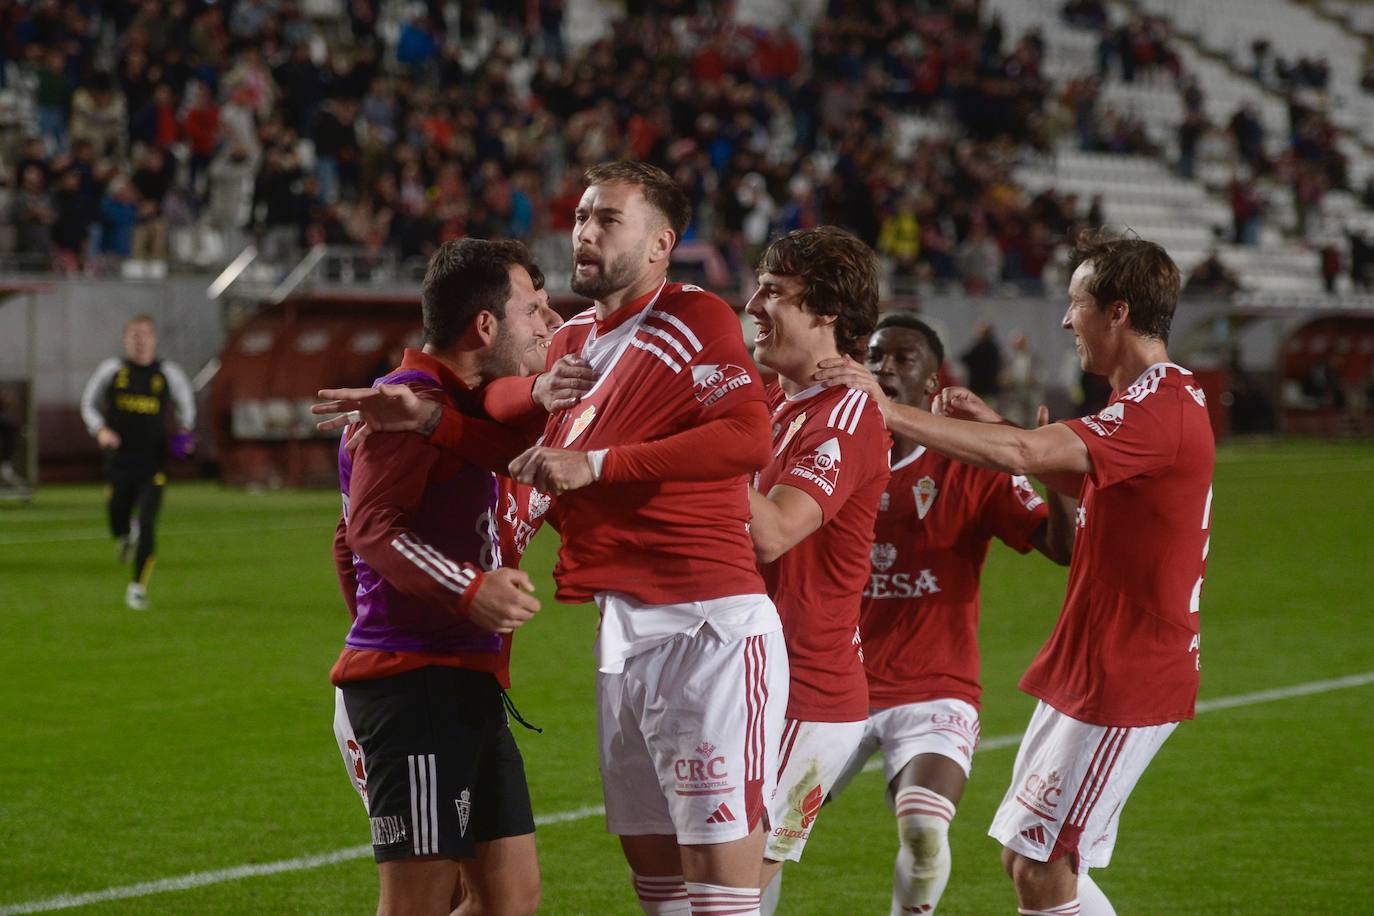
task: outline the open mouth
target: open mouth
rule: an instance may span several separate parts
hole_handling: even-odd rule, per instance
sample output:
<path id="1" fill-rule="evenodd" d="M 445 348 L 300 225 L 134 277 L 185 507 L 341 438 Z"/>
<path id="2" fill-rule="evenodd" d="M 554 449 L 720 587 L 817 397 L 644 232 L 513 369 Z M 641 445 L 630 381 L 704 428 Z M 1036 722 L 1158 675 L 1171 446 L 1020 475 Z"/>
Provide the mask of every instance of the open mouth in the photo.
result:
<path id="1" fill-rule="evenodd" d="M 880 382 L 879 386 L 884 395 L 890 398 L 896 398 L 899 392 L 895 387 L 889 384 L 885 384 Z"/>
<path id="2" fill-rule="evenodd" d="M 756 319 L 756 334 L 754 341 L 756 346 L 765 342 L 772 336 L 773 330 L 772 324 L 760 319 Z"/>
<path id="3" fill-rule="evenodd" d="M 581 272 L 595 268 L 600 269 L 600 260 L 594 256 L 582 254 L 577 254 L 574 260 L 574 267 L 576 271 Z"/>

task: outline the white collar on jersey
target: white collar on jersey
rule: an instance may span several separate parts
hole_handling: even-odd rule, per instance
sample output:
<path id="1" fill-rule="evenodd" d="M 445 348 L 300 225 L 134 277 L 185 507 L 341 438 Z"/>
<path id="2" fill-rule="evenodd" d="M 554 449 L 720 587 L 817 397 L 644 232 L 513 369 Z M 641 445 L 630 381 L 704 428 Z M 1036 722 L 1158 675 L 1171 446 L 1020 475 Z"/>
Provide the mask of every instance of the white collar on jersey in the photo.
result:
<path id="1" fill-rule="evenodd" d="M 1144 384 L 1148 378 L 1158 371 L 1166 370 L 1172 368 L 1177 370 L 1184 375 L 1192 375 L 1191 371 L 1177 364 L 1166 361 L 1153 364 L 1143 371 L 1140 375 L 1128 388 L 1138 386 Z"/>
<path id="2" fill-rule="evenodd" d="M 895 464 L 891 465 L 891 470 L 896 471 L 909 465 L 916 461 L 927 451 L 927 447 L 923 445 L 919 445 L 914 451 Z"/>
<path id="3" fill-rule="evenodd" d="M 799 401 L 813 397 L 822 392 L 826 386 L 822 383 L 817 383 L 805 389 L 800 391 L 795 394 L 786 396 L 786 401 L 791 402 Z"/>
<path id="4" fill-rule="evenodd" d="M 593 395 L 609 375 L 612 369 L 628 347 L 631 339 L 652 311 L 668 282 L 666 277 L 649 302 L 633 317 L 604 335 L 598 336 L 595 323 L 579 354 L 591 366 L 597 377 L 593 387 L 581 398 L 585 400 Z"/>

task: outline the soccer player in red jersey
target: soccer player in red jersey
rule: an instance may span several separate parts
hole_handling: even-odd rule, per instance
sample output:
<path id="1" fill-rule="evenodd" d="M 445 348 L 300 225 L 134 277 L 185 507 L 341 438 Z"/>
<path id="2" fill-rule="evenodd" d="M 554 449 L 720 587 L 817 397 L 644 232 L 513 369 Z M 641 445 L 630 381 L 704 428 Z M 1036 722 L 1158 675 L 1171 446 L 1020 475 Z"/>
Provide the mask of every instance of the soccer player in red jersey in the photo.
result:
<path id="1" fill-rule="evenodd" d="M 1026 479 L 954 460 L 900 434 L 893 439 L 891 480 L 880 503 L 860 621 L 869 694 L 869 715 L 863 739 L 831 794 L 837 794 L 877 750 L 882 750 L 889 800 L 897 819 L 900 845 L 894 869 L 892 915 L 934 912 L 951 872 L 948 828 L 966 784 L 979 734 L 979 580 L 991 539 L 996 537 L 1022 553 L 1035 549 L 1061 565 L 1068 565 L 1073 535 L 1073 502 L 1050 491 L 1047 505 Z M 939 372 L 944 360 L 944 347 L 937 333 L 913 312 L 887 312 L 869 341 L 865 364 L 888 399 L 924 411 L 941 386 Z"/>
<path id="2" fill-rule="evenodd" d="M 786 861 L 799 861 L 827 792 L 861 738 L 869 706 L 858 634 L 860 596 L 868 575 L 868 553 L 880 496 L 887 482 L 889 439 L 879 411 L 863 391 L 825 387 L 812 379 L 820 360 L 857 350 L 866 339 L 878 315 L 878 266 L 875 254 L 853 235 L 832 226 L 792 231 L 769 245 L 759 262 L 759 286 L 745 308 L 757 325 L 754 359 L 780 377 L 772 418 L 772 457 L 750 490 L 751 534 L 769 593 L 781 616 L 791 673 L 776 792 L 769 807 L 769 836 L 760 884 L 767 890 Z M 765 893 L 765 914 L 776 906 L 776 887 Z"/>
<path id="3" fill-rule="evenodd" d="M 506 662 L 502 636 L 526 622 L 538 608 L 528 576 L 516 570 L 496 568 L 493 539 L 498 490 L 492 472 L 442 451 L 412 433 L 380 433 L 338 457 L 344 505 L 335 540 L 336 566 L 353 623 L 330 676 L 337 690 L 335 730 L 348 772 L 368 811 L 380 885 L 379 914 L 449 913 L 460 881 L 507 913 L 533 913 L 540 895 L 532 816 L 521 757 L 508 727 L 502 694 Z M 432 402 L 460 404 L 485 380 L 515 372 L 528 345 L 548 333 L 520 243 L 464 239 L 441 246 L 429 263 L 423 291 L 424 349 L 406 351 L 402 364 L 385 378 Z"/>
<path id="4" fill-rule="evenodd" d="M 1072 331 L 1083 369 L 1106 376 L 1114 391 L 1108 407 L 1094 415 L 1030 430 L 964 420 L 959 392 L 936 401 L 942 417 L 890 401 L 863 366 L 834 360 L 819 373 L 830 383 L 863 386 L 878 397 L 890 430 L 962 461 L 1021 475 L 1034 474 L 1062 493 L 1080 495 L 1076 538 L 1064 607 L 1051 636 L 1021 681 L 1021 688 L 1040 700 L 1021 745 L 1010 786 L 989 832 L 1004 845 L 1003 862 L 1014 883 L 1021 914 L 1098 914 L 1112 912 L 1109 904 L 1086 870 L 1109 864 L 1120 811 L 1149 761 L 1180 721 L 1193 716 L 1199 676 L 1199 601 L 1209 540 L 1215 447 L 1203 392 L 1192 373 L 1168 360 L 1167 338 L 1179 291 L 1178 268 L 1160 246 L 1144 240 L 1090 234 L 1080 237 L 1063 327 Z"/>
<path id="5" fill-rule="evenodd" d="M 778 616 L 759 574 L 749 533 L 748 477 L 768 460 L 768 414 L 761 383 L 745 349 L 735 313 L 718 298 L 696 287 L 668 281 L 669 255 L 690 219 L 690 206 L 680 188 L 662 171 L 642 163 L 617 161 L 588 170 L 588 186 L 575 211 L 573 290 L 594 300 L 594 307 L 571 319 L 554 335 L 550 366 L 575 355 L 596 373 L 595 385 L 574 406 L 549 415 L 542 442 L 511 464 L 513 477 L 555 494 L 563 543 L 555 576 L 561 601 L 595 601 L 603 614 L 597 637 L 600 754 L 609 830 L 619 834 L 642 908 L 648 913 L 752 913 L 758 910 L 758 871 L 763 849 L 765 806 L 773 787 L 789 671 Z"/>

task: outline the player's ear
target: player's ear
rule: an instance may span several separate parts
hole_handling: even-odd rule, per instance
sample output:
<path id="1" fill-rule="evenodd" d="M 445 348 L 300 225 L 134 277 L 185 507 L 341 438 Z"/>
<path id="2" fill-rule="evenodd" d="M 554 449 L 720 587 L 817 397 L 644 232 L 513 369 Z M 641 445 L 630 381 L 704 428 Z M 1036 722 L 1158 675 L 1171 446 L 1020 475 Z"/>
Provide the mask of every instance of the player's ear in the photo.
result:
<path id="1" fill-rule="evenodd" d="M 937 368 L 937 370 L 929 374 L 926 379 L 924 386 L 924 394 L 928 397 L 932 397 L 939 391 L 941 387 Z"/>
<path id="2" fill-rule="evenodd" d="M 677 236 L 673 229 L 665 223 L 655 235 L 651 241 L 649 253 L 649 263 L 657 263 L 669 257 L 677 241 Z"/>
<path id="3" fill-rule="evenodd" d="M 1124 325 L 1129 325 L 1129 317 L 1130 307 L 1128 302 L 1124 300 L 1119 299 L 1111 302 L 1107 308 L 1110 321 L 1113 326 Z"/>
<path id="4" fill-rule="evenodd" d="M 497 335 L 498 320 L 494 314 L 487 310 L 482 310 L 474 318 L 469 332 L 475 337 L 476 344 L 483 347 L 490 345 Z"/>

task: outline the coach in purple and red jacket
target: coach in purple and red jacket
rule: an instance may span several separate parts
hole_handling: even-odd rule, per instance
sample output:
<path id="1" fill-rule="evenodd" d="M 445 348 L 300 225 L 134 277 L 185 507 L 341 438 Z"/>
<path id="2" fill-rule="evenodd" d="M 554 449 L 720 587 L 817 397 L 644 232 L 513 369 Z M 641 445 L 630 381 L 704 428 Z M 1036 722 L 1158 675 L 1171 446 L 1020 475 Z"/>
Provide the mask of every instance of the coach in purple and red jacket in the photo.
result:
<path id="1" fill-rule="evenodd" d="M 499 565 L 494 536 L 498 486 L 491 471 L 442 452 L 423 436 L 409 432 L 372 433 L 351 453 L 341 444 L 339 461 L 344 510 L 335 537 L 336 566 L 353 619 L 343 650 L 330 675 L 337 690 L 335 730 L 350 776 L 368 808 L 380 883 L 379 913 L 448 913 L 460 879 L 483 899 L 500 900 L 514 912 L 532 912 L 540 894 L 531 809 L 521 756 L 509 729 L 503 705 L 506 660 L 502 639 L 539 610 L 528 575 Z M 422 291 L 424 347 L 406 351 L 401 366 L 380 381 L 407 385 L 422 398 L 474 411 L 479 387 L 494 378 L 517 374 L 526 349 L 548 333 L 528 269 L 529 255 L 520 243 L 469 238 L 444 244 L 430 260 Z M 510 432 L 490 423 L 494 452 Z"/>

